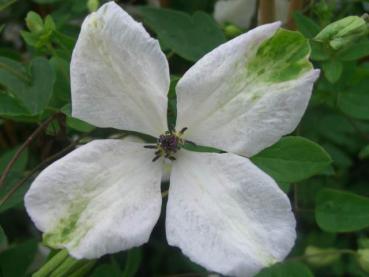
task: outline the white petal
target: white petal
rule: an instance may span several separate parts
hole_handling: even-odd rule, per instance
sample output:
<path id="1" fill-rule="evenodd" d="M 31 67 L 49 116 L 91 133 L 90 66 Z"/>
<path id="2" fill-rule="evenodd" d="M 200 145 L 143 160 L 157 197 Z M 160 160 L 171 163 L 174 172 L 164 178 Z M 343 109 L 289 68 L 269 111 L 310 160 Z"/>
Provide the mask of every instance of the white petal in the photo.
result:
<path id="1" fill-rule="evenodd" d="M 253 15 L 255 14 L 256 4 L 256 0 L 221 0 L 216 2 L 214 9 L 214 18 L 220 23 L 232 23 L 240 27 L 248 28 L 252 19 Z"/>
<path id="2" fill-rule="evenodd" d="M 109 2 L 101 7 L 97 12 L 90 15 L 85 19 L 76 45 L 73 54 L 71 64 L 71 80 L 73 116 L 79 118 L 99 127 L 111 127 L 119 129 L 136 131 L 156 136 L 167 130 L 166 116 L 167 102 L 167 94 L 169 87 L 169 72 L 167 60 L 161 50 L 158 42 L 149 36 L 141 24 L 136 22 L 114 2 Z"/>
<path id="3" fill-rule="evenodd" d="M 198 153 L 182 150 L 173 166 L 167 208 L 166 231 L 169 244 L 180 247 L 184 254 L 210 271 L 215 271 L 225 275 L 238 276 L 251 276 L 261 269 L 285 258 L 294 244 L 295 238 L 295 221 L 288 198 L 271 178 L 255 166 L 246 158 L 231 154 Z"/>
<path id="4" fill-rule="evenodd" d="M 44 242 L 51 247 L 68 249 L 71 255 L 77 258 L 97 258 L 105 254 L 116 252 L 140 245 L 148 241 L 151 232 L 160 214 L 161 204 L 160 182 L 161 178 L 161 164 L 152 162 L 153 152 L 143 148 L 143 144 L 116 140 L 96 140 L 81 147 L 46 168 L 35 180 L 25 197 L 25 205 L 28 213 L 39 230 L 44 232 Z"/>
<path id="5" fill-rule="evenodd" d="M 313 69 L 307 58 L 310 51 L 309 45 L 304 37 L 299 33 L 282 30 L 277 30 L 281 24 L 277 22 L 256 28 L 220 46 L 205 56 L 186 72 L 177 85 L 177 128 L 189 127 L 185 134 L 186 138 L 201 145 L 210 146 L 247 156 L 251 156 L 278 141 L 280 137 L 293 131 L 299 122 L 306 108 L 311 95 L 313 84 L 319 75 L 319 71 Z"/>

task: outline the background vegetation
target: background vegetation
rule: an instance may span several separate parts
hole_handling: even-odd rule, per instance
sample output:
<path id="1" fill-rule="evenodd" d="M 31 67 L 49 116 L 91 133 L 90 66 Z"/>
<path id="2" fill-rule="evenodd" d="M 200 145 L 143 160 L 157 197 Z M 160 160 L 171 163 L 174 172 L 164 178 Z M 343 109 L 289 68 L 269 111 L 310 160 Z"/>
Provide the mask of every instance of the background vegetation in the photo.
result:
<path id="1" fill-rule="evenodd" d="M 49 0 L 0 0 L 0 173 L 0 276 L 28 276 L 40 269 L 36 276 L 203 276 L 208 274 L 203 269 L 192 263 L 176 249 L 166 244 L 163 214 L 148 243 L 140 248 L 105 257 L 97 261 L 75 261 L 63 252 L 50 251 L 42 245 L 40 234 L 27 216 L 23 204 L 23 197 L 34 177 L 50 163 L 74 149 L 76 145 L 97 138 L 104 138 L 117 134 L 117 130 L 97 128 L 70 116 L 70 101 L 69 64 L 72 50 L 84 17 L 99 5 L 99 1 Z M 295 133 L 254 157 L 253 161 L 271 175 L 290 196 L 298 223 L 298 240 L 292 252 L 285 262 L 263 271 L 259 276 L 369 276 L 369 59 L 369 42 L 367 33 L 356 29 L 344 29 L 351 25 L 346 20 L 338 29 L 339 44 L 332 43 L 332 38 L 320 41 L 316 35 L 326 26 L 349 15 L 363 15 L 369 8 L 369 1 L 309 1 L 305 4 L 294 8 L 293 16 L 287 22 L 287 28 L 296 28 L 311 40 L 312 60 L 323 72 L 316 86 L 307 112 Z M 175 95 L 174 86 L 180 76 L 203 55 L 221 43 L 247 30 L 230 24 L 218 25 L 213 18 L 214 0 L 183 0 L 161 1 L 163 9 L 148 7 L 146 1 L 119 1 L 137 19 L 144 22 L 148 30 L 159 39 L 163 50 L 167 55 L 173 76 L 171 86 L 169 120 L 173 121 L 175 113 Z M 267 4 L 259 13 L 268 14 Z M 52 262 L 43 267 L 47 260 Z M 164 191 L 168 184 L 163 184 Z"/>

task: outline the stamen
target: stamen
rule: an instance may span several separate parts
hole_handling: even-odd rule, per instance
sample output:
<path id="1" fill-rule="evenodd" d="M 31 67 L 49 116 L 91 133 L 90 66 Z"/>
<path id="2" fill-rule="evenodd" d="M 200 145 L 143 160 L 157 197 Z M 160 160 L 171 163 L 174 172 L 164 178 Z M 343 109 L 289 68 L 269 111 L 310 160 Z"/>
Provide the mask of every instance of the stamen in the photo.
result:
<path id="1" fill-rule="evenodd" d="M 151 149 L 157 149 L 157 145 L 145 145 L 144 148 Z"/>
<path id="2" fill-rule="evenodd" d="M 151 149 L 157 149 L 154 153 L 154 157 L 152 161 L 154 162 L 163 156 L 163 157 L 172 161 L 176 160 L 174 154 L 181 149 L 185 142 L 183 138 L 182 137 L 183 133 L 187 130 L 187 127 L 181 129 L 181 131 L 177 132 L 173 129 L 170 130 L 159 136 L 157 140 L 157 144 L 155 145 L 145 145 L 144 148 Z"/>
<path id="3" fill-rule="evenodd" d="M 185 134 L 183 133 L 189 128 L 185 127 L 181 129 L 179 133 L 179 134 L 183 135 L 181 134 Z"/>

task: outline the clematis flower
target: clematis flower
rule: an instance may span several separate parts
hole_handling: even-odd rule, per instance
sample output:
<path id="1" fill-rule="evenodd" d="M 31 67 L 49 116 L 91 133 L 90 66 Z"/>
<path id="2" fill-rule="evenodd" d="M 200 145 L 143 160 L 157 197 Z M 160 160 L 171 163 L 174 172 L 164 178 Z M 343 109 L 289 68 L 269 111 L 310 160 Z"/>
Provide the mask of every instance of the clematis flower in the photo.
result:
<path id="1" fill-rule="evenodd" d="M 224 23 L 228 22 L 236 25 L 243 28 L 248 28 L 255 13 L 257 5 L 257 0 L 218 0 L 215 5 L 214 10 L 214 17 L 218 23 Z M 288 16 L 288 12 L 289 0 L 275 0 L 275 16 L 277 20 L 281 20 L 283 22 L 287 21 Z"/>
<path id="2" fill-rule="evenodd" d="M 156 40 L 150 37 L 141 24 L 135 21 L 115 3 L 109 2 L 85 19 L 71 60 L 72 111 L 74 116 L 97 126 L 140 132 L 158 138 L 157 143 L 153 145 L 116 139 L 96 140 L 82 146 L 46 168 L 35 180 L 25 197 L 25 206 L 36 227 L 43 232 L 44 243 L 55 248 L 66 248 L 73 257 L 91 259 L 147 243 L 160 214 L 162 201 L 160 186 L 164 161 L 172 161 L 169 195 L 166 212 L 166 232 L 168 243 L 181 249 L 186 256 L 207 269 L 227 275 L 250 276 L 261 269 L 285 258 L 295 242 L 295 221 L 289 200 L 273 179 L 253 164 L 248 158 L 274 143 L 297 126 L 307 106 L 314 82 L 320 73 L 308 62 L 309 44 L 299 33 L 282 30 L 279 22 L 261 26 L 218 47 L 198 61 L 177 84 L 177 115 L 176 130 L 167 130 L 167 94 L 170 82 L 168 64 Z M 191 152 L 182 147 L 186 141 L 222 149 L 226 154 Z"/>

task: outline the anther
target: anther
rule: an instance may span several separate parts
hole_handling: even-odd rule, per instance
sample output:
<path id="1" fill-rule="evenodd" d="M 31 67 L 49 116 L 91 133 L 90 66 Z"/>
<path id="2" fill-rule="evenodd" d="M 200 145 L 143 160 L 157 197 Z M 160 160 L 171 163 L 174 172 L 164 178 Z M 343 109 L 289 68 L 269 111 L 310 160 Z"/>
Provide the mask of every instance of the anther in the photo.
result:
<path id="1" fill-rule="evenodd" d="M 179 133 L 179 134 L 183 135 L 182 134 L 189 128 L 185 127 L 181 129 Z"/>
<path id="2" fill-rule="evenodd" d="M 144 148 L 151 149 L 157 149 L 157 145 L 145 145 Z"/>

